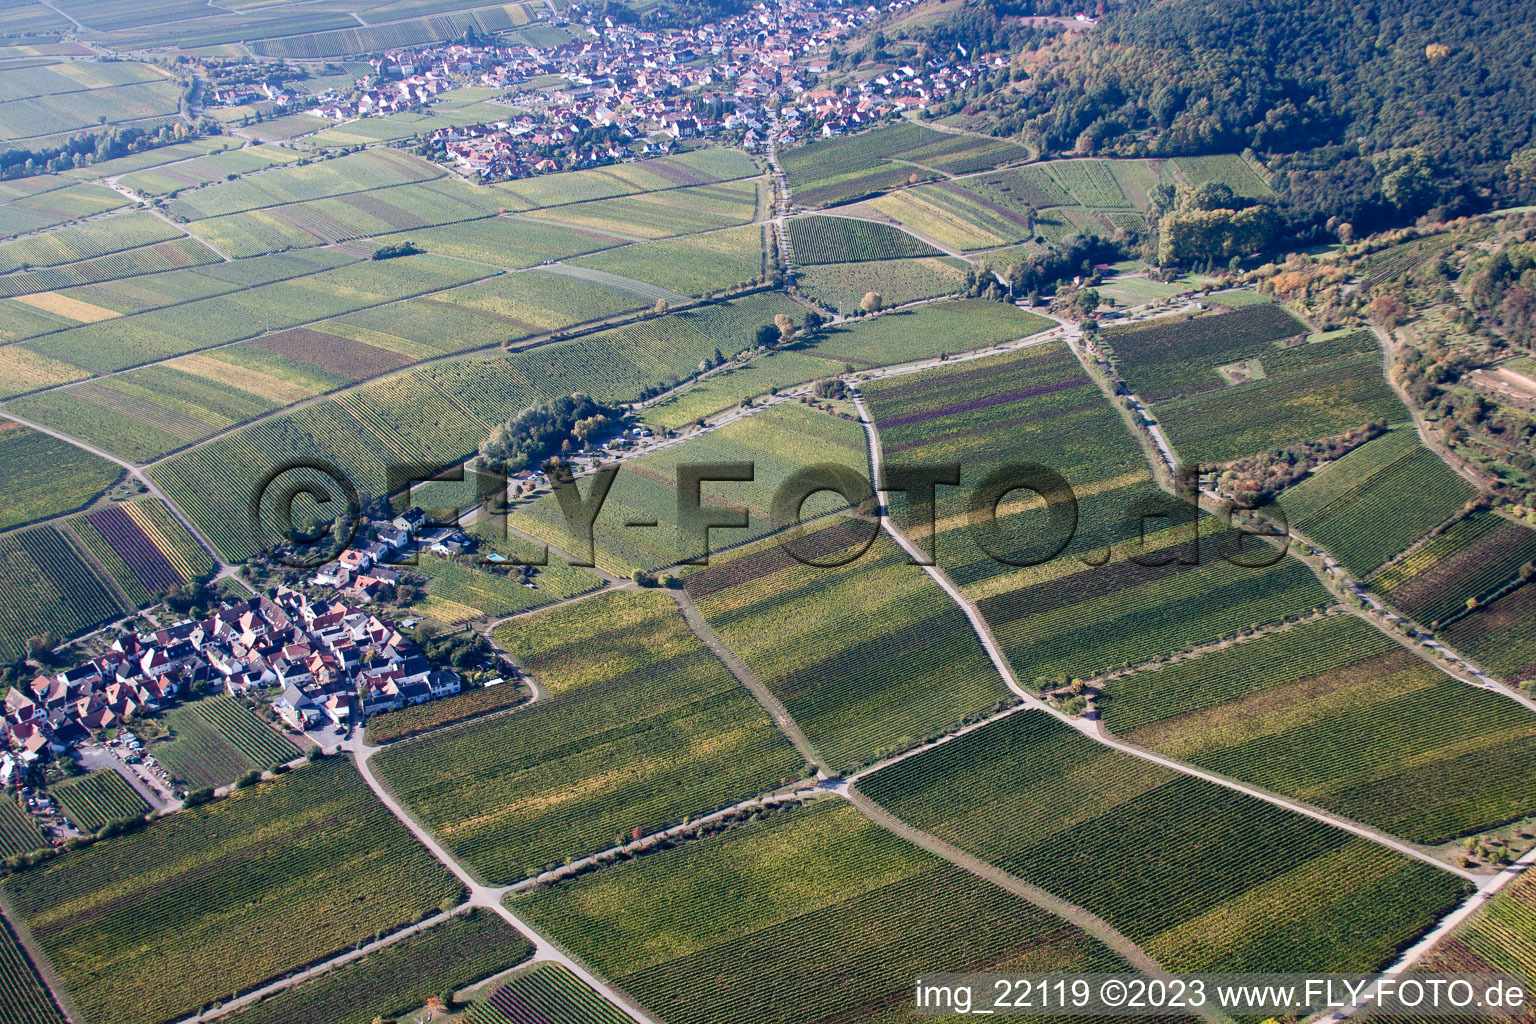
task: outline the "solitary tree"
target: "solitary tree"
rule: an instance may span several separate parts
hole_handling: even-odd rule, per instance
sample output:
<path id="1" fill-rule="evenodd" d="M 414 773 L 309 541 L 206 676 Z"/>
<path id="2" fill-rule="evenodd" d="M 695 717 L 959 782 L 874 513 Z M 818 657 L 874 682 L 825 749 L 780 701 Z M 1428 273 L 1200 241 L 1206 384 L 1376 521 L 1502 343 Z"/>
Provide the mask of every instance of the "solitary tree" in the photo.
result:
<path id="1" fill-rule="evenodd" d="M 796 330 L 792 321 L 788 314 L 780 313 L 774 316 L 774 322 L 779 334 L 779 343 L 786 344 L 792 340 Z"/>
<path id="2" fill-rule="evenodd" d="M 875 312 L 881 308 L 883 304 L 882 296 L 878 293 L 873 291 L 869 291 L 861 298 L 860 307 L 864 312 L 869 313 Z"/>

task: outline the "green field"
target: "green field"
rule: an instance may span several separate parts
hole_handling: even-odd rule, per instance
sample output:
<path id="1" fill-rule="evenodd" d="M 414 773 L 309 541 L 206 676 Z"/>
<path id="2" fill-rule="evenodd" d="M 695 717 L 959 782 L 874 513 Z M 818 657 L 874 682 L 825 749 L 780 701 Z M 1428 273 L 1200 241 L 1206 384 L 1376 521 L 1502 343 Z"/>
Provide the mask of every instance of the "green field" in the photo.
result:
<path id="1" fill-rule="evenodd" d="M 937 962 L 954 971 L 1123 971 L 1120 959 L 1076 928 L 884 831 L 839 800 L 827 799 L 686 845 L 512 897 L 508 905 L 645 1006 L 664 1006 L 670 1024 L 796 1024 L 891 1020 L 910 1002 L 913 977 Z"/>
<path id="2" fill-rule="evenodd" d="M 513 683 L 503 683 L 492 687 L 468 689 L 461 693 L 422 704 L 372 716 L 367 721 L 367 737 L 371 744 L 382 744 L 514 707 L 527 700 L 527 691 Z"/>
<path id="3" fill-rule="evenodd" d="M 1389 432 L 1344 455 L 1281 494 L 1277 501 L 1293 528 L 1327 549 L 1345 568 L 1362 577 L 1455 513 L 1478 492 L 1421 444 L 1411 426 Z"/>
<path id="4" fill-rule="evenodd" d="M 1477 511 L 1453 524 L 1421 546 L 1372 575 L 1367 582 L 1401 610 L 1432 628 L 1467 611 L 1469 601 L 1477 601 L 1513 581 L 1524 565 L 1536 559 L 1536 531 L 1491 512 Z"/>
<path id="5" fill-rule="evenodd" d="M 379 236 L 377 241 L 386 244 L 408 241 L 425 251 L 477 261 L 501 268 L 521 268 L 626 244 L 626 239 L 599 231 L 573 229 L 517 216 L 491 216 L 453 224 Z"/>
<path id="6" fill-rule="evenodd" d="M 841 368 L 807 351 L 785 349 L 767 353 L 749 361 L 729 366 L 677 394 L 645 409 L 644 422 L 662 429 L 677 429 L 714 414 L 737 407 L 742 399 L 769 394 L 773 389 L 789 387 L 836 373 Z"/>
<path id="7" fill-rule="evenodd" d="M 79 225 L 66 227 L 0 244 L 0 273 L 39 267 L 45 267 L 87 259 L 181 237 L 180 231 L 151 213 L 133 210 L 112 214 Z"/>
<path id="8" fill-rule="evenodd" d="M 276 781 L 155 821 L 140 831 L 108 840 L 6 880 L 6 894 L 64 981 L 76 1005 L 92 1024 L 155 1024 L 194 1013 L 208 1001 L 221 999 L 430 914 L 462 897 L 461 887 L 375 799 L 347 759 L 337 757 L 299 769 Z"/>
<path id="9" fill-rule="evenodd" d="M 1381 966 L 1467 893 L 1468 885 L 1457 877 L 1331 826 L 1097 744 L 1042 712 L 1027 710 L 887 768 L 859 783 L 861 790 L 896 816 L 1102 917 L 1172 972 L 1301 970 L 1368 972 Z"/>
<path id="10" fill-rule="evenodd" d="M 568 224 L 579 229 L 611 232 L 642 239 L 655 239 L 715 230 L 748 223 L 756 216 L 762 179 L 748 178 L 736 181 L 669 189 L 558 206 L 539 210 L 529 216 Z"/>
<path id="11" fill-rule="evenodd" d="M 564 965 L 554 961 L 541 961 L 498 988 L 470 1019 L 471 1024 L 519 1024 L 531 1020 L 558 1022 L 562 1024 L 631 1024 L 631 1018 L 594 991 Z"/>
<path id="12" fill-rule="evenodd" d="M 929 257 L 872 262 L 828 264 L 809 267 L 796 272 L 796 282 L 805 293 L 828 308 L 841 313 L 855 311 L 866 293 L 873 291 L 887 304 L 897 304 L 954 293 L 963 288 L 966 282 L 965 264 L 955 258 Z"/>
<path id="13" fill-rule="evenodd" d="M 811 216 L 791 219 L 786 223 L 796 263 L 809 265 L 888 260 L 897 258 L 941 255 L 940 250 L 891 225 L 845 217 Z"/>
<path id="14" fill-rule="evenodd" d="M 25 651 L 29 638 L 52 634 L 56 643 L 96 626 L 126 611 L 117 597 L 58 529 L 46 525 L 0 536 L 0 658 L 10 661 Z"/>
<path id="15" fill-rule="evenodd" d="M 961 488 L 941 488 L 937 517 L 938 563 L 977 600 L 1020 678 L 1090 675 L 1218 638 L 1237 629 L 1327 603 L 1328 595 L 1301 562 L 1287 557 L 1268 567 L 1247 568 L 1227 561 L 1234 540 L 1206 521 L 1196 550 L 1192 515 L 1180 526 L 1166 518 L 1180 507 L 1152 487 L 1146 464 L 1115 411 L 1064 345 L 1051 344 L 867 384 L 865 389 L 887 460 L 961 464 Z M 1018 458 L 1019 452 L 1059 473 L 1075 494 L 1075 505 L 1057 499 L 1050 508 L 1025 490 L 999 504 L 995 524 L 979 534 L 971 529 L 966 496 L 987 474 Z M 1075 530 L 1059 557 L 1048 558 L 1066 536 L 1052 516 L 1073 515 Z M 894 499 L 892 511 L 903 528 L 915 528 L 903 498 Z"/>
<path id="16" fill-rule="evenodd" d="M 439 469 L 470 456 L 496 422 L 506 420 L 533 403 L 580 391 L 606 402 L 634 401 L 649 389 L 661 390 L 695 369 L 717 346 L 734 350 L 751 342 L 755 329 L 783 311 L 798 319 L 805 310 L 781 293 L 763 293 L 714 304 L 524 352 L 475 359 L 436 363 L 230 434 L 156 465 L 150 472 L 227 557 L 243 560 L 260 542 L 248 531 L 246 516 L 260 474 L 287 459 L 322 457 L 343 467 L 358 487 L 377 495 L 387 487 L 386 467 L 402 460 Z M 410 333 L 382 315 L 377 329 L 356 323 L 357 316 L 326 323 L 327 330 L 346 331 L 379 346 L 407 347 L 406 339 L 384 333 L 388 329 Z M 540 283 L 540 294 L 551 295 L 551 284 L 575 296 L 591 290 L 580 283 L 549 275 L 550 284 Z M 534 275 L 504 275 L 477 300 L 495 310 L 500 282 Z M 392 307 L 395 320 L 405 307 Z"/>
<path id="17" fill-rule="evenodd" d="M 843 137 L 812 141 L 779 154 L 779 161 L 789 181 L 796 206 L 819 207 L 848 201 L 910 183 L 940 176 L 941 172 L 964 173 L 1029 159 L 1033 155 L 1024 147 L 1009 141 L 941 132 L 908 122 L 902 122 Z"/>
<path id="18" fill-rule="evenodd" d="M 558 174 L 541 175 L 497 184 L 495 190 L 506 196 L 506 205 L 511 209 L 526 210 L 633 194 L 740 179 L 756 175 L 760 170 L 751 157 L 737 149 L 705 148 L 664 158 Z"/>
<path id="19" fill-rule="evenodd" d="M 756 224 L 742 226 L 670 240 L 661 240 L 612 249 L 571 260 L 571 265 L 591 268 L 636 279 L 686 295 L 694 296 L 741 287 L 762 277 L 764 263 L 762 228 Z"/>
<path id="20" fill-rule="evenodd" d="M 72 822 L 84 832 L 93 832 L 109 822 L 142 816 L 150 808 L 141 796 L 120 774 L 110 768 L 67 780 L 52 787 L 49 793 L 61 806 Z"/>
<path id="21" fill-rule="evenodd" d="M 1274 194 L 1267 183 L 1241 156 L 1227 154 L 1193 157 L 1180 157 L 1170 162 L 1175 169 L 1195 187 L 1213 181 L 1228 185 L 1238 196 L 1259 198 Z"/>
<path id="22" fill-rule="evenodd" d="M 453 178 L 415 181 L 211 217 L 194 222 L 192 228 L 198 235 L 231 257 L 240 258 L 287 250 L 342 242 L 487 218 L 502 209 L 494 193 L 474 188 Z"/>
<path id="23" fill-rule="evenodd" d="M 0 799 L 0 857 L 8 857 L 38 849 L 47 845 L 47 841 L 31 815 L 24 810 L 9 793 Z"/>
<path id="24" fill-rule="evenodd" d="M 246 148 L 232 148 L 226 151 L 123 175 L 119 181 L 139 194 L 157 196 L 224 180 L 232 175 L 242 176 L 300 159 L 293 151 L 274 146 L 253 146 Z"/>
<path id="25" fill-rule="evenodd" d="M 150 745 L 145 750 L 164 766 L 171 776 L 191 789 L 228 785 L 249 770 L 265 770 L 294 759 L 301 753 L 292 742 L 260 719 L 236 698 L 220 694 L 170 708 L 161 715 L 171 734 L 167 740 Z"/>
<path id="26" fill-rule="evenodd" d="M 198 220 L 283 204 L 294 203 L 440 177 L 442 169 L 396 150 L 376 148 L 328 160 L 313 161 L 305 165 L 280 168 L 264 173 L 188 191 L 167 204 L 166 211 L 188 220 Z"/>
<path id="27" fill-rule="evenodd" d="M 1185 463 L 1215 463 L 1312 439 L 1334 436 L 1375 421 L 1392 422 L 1403 418 L 1405 410 L 1383 375 L 1380 346 L 1371 330 L 1361 330 L 1311 343 L 1300 341 L 1290 348 L 1268 348 L 1260 354 L 1236 359 L 1221 371 L 1231 383 L 1225 388 L 1156 404 L 1153 411 Z"/>
<path id="28" fill-rule="evenodd" d="M 1313 621 L 1191 660 L 1110 681 L 1101 695 L 1105 726 L 1137 744 L 1381 828 L 1419 843 L 1437 843 L 1536 814 L 1536 714 L 1505 697 L 1461 684 L 1351 614 Z"/>
<path id="29" fill-rule="evenodd" d="M 841 772 L 877 760 L 1009 698 L 1009 693 L 962 613 L 892 540 L 882 536 L 860 556 L 869 535 L 869 521 L 845 520 L 814 531 L 801 542 L 818 563 L 846 562 L 833 568 L 804 564 L 774 541 L 711 560 L 710 566 L 687 577 L 687 589 L 713 628 L 777 696 L 834 770 Z"/>
<path id="30" fill-rule="evenodd" d="M 627 590 L 502 624 L 495 639 L 539 685 L 541 699 L 519 712 L 461 726 L 387 749 L 373 760 L 379 773 L 410 808 L 459 857 L 488 879 L 504 884 L 641 834 L 675 825 L 688 816 L 731 804 L 795 777 L 802 761 L 750 696 L 686 626 L 671 595 Z"/>
<path id="31" fill-rule="evenodd" d="M 678 465 L 691 463 L 752 462 L 756 470 L 752 481 L 704 484 L 701 503 L 706 511 L 717 516 L 726 508 L 747 508 L 750 519 L 747 526 L 711 529 L 708 545 L 713 552 L 760 537 L 777 526 L 769 516 L 773 494 L 782 481 L 805 466 L 832 461 L 864 474 L 866 463 L 862 432 L 855 423 L 787 402 L 736 421 L 691 441 L 632 461 L 620 468 L 593 529 L 597 565 L 625 576 L 637 568 L 652 571 L 704 555 L 702 541 L 679 530 Z M 510 512 L 509 525 L 582 558 L 588 553 L 570 529 L 555 495 L 547 494 Z M 833 497 L 820 495 L 807 504 L 806 517 L 832 507 Z M 654 529 L 635 529 L 624 526 L 629 522 L 658 522 Z"/>
<path id="32" fill-rule="evenodd" d="M 54 184 L 59 186 L 48 191 L 0 203 L 0 237 L 9 237 L 39 230 L 119 208 L 130 203 L 125 197 L 109 188 L 92 184 L 70 184 L 66 180 L 54 179 Z"/>
<path id="33" fill-rule="evenodd" d="M 1131 390 L 1148 401 L 1158 403 L 1218 390 L 1229 383 L 1217 368 L 1255 357 L 1261 358 L 1276 351 L 1276 342 L 1308 333 L 1308 328 L 1278 305 L 1266 304 L 1193 319 L 1154 320 L 1151 325 L 1109 329 L 1104 334 L 1116 368 Z"/>
<path id="34" fill-rule="evenodd" d="M 953 302 L 941 302 L 859 320 L 825 332 L 814 348 L 815 354 L 838 363 L 849 363 L 859 368 L 893 364 L 983 348 L 1036 334 L 1055 326 L 1054 322 L 1005 303 L 966 299 Z"/>
<path id="35" fill-rule="evenodd" d="M 22 343 L 25 348 L 45 357 L 69 363 L 95 374 L 115 371 L 391 302 L 448 288 L 490 275 L 492 270 L 425 254 L 377 262 L 364 262 L 159 309 L 85 325 Z"/>
<path id="36" fill-rule="evenodd" d="M 538 607 L 597 588 L 603 582 L 600 577 L 584 569 L 572 567 L 553 557 L 549 565 L 538 570 L 533 588 L 523 585 L 520 577 L 475 562 L 478 556 L 469 556 L 471 564 L 423 553 L 410 571 L 426 577 L 425 598 L 420 610 L 449 624 L 456 624 L 478 616 L 500 617 Z"/>
<path id="37" fill-rule="evenodd" d="M 452 919 L 266 999 L 227 1018 L 238 1024 L 367 1024 L 380 1018 L 388 1020 L 416 1011 L 431 998 L 469 985 L 525 961 L 533 952 L 533 947 L 519 932 L 490 909 L 474 908 Z"/>
<path id="38" fill-rule="evenodd" d="M 5 495 L 5 505 L 0 511 L 0 529 L 6 529 L 80 508 L 90 503 L 122 475 L 120 467 L 70 444 L 0 417 L 0 492 Z"/>
<path id="39" fill-rule="evenodd" d="M 12 930 L 10 922 L 0 916 L 0 1024 L 65 1024 L 65 1019 Z"/>
<path id="40" fill-rule="evenodd" d="M 46 67 L 0 71 L 0 77 L 26 76 L 25 97 L 0 100 L 0 140 L 31 140 L 47 136 L 55 136 L 104 123 L 113 123 L 170 116 L 177 112 L 180 89 L 167 73 L 143 62 L 77 64 L 60 64 L 58 73 Z M 15 95 L 10 82 L 0 82 L 0 95 Z M 79 68 L 67 78 L 61 74 Z"/>

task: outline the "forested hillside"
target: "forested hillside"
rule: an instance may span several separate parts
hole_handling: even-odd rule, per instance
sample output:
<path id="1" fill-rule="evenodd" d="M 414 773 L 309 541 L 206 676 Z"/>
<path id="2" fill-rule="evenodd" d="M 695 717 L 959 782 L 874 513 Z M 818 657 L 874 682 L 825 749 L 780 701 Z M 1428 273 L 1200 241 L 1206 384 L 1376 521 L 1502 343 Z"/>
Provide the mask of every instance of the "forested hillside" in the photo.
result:
<path id="1" fill-rule="evenodd" d="M 982 4 L 922 34 L 935 49 L 955 44 L 1005 47 L 1015 54 L 1010 82 L 974 100 L 999 134 L 1024 136 L 1052 152 L 1167 156 L 1254 150 L 1274 171 L 1294 228 L 1349 222 L 1359 231 L 1431 213 L 1455 214 L 1531 199 L 1532 115 L 1536 110 L 1535 27 L 1520 0 L 1471 0 L 1451 5 L 1432 0 L 1304 0 L 1280 5 L 1264 0 L 1138 0 L 1111 7 L 1092 32 L 1057 35 L 1055 28 L 1021 23 L 1014 15 L 1036 13 L 1014 5 Z"/>

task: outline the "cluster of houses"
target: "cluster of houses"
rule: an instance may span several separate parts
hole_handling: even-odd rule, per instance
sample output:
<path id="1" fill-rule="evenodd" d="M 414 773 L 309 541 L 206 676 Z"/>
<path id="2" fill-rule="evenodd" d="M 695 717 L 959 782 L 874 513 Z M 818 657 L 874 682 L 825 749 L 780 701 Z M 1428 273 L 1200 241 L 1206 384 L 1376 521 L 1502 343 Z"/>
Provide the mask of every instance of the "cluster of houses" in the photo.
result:
<path id="1" fill-rule="evenodd" d="M 236 83 L 224 85 L 216 85 L 207 90 L 202 101 L 204 106 L 213 107 L 232 107 L 269 101 L 279 104 L 290 102 L 294 97 L 279 85 L 268 82 L 256 82 L 254 83 Z"/>
<path id="2" fill-rule="evenodd" d="M 375 58 L 371 63 L 382 77 L 373 85 L 360 80 L 350 92 L 342 94 L 333 90 L 318 95 L 317 105 L 308 110 L 309 114 L 337 122 L 374 115 L 394 113 L 419 107 L 457 86 L 463 74 L 473 72 L 486 58 L 485 47 L 456 46 L 443 48 L 446 52 L 412 58 L 397 52 L 391 54 L 390 58 Z M 419 62 L 423 70 L 417 71 L 414 61 Z"/>
<path id="3" fill-rule="evenodd" d="M 310 729 L 327 721 L 344 726 L 359 714 L 364 717 L 458 693 L 463 683 L 453 670 L 433 667 L 411 639 L 388 620 L 341 600 L 318 599 L 296 589 L 277 587 L 271 594 L 225 604 L 202 620 L 182 622 L 147 634 L 123 633 L 102 654 L 56 674 L 38 674 L 30 684 L 12 688 L 6 699 L 0 737 L 4 774 L 51 755 L 62 754 L 91 735 L 111 732 L 137 711 L 155 712 L 190 695 L 195 684 L 210 683 L 233 695 L 264 687 L 281 690 L 272 707 L 295 729 Z"/>
<path id="4" fill-rule="evenodd" d="M 413 507 L 390 520 L 365 523 L 366 536 L 360 536 L 333 561 L 321 566 L 310 579 L 314 585 L 335 588 L 353 599 L 366 603 L 379 598 L 384 590 L 401 582 L 402 570 L 391 566 L 413 552 L 425 551 L 447 558 L 474 552 L 478 544 L 477 540 L 456 527 L 430 524 L 422 509 Z"/>
<path id="5" fill-rule="evenodd" d="M 434 130 L 424 144 L 427 153 L 490 181 L 665 155 L 678 141 L 715 135 L 754 149 L 789 144 L 813 134 L 837 135 L 943 101 L 970 86 L 991 68 L 1008 66 L 1007 55 L 958 52 L 831 89 L 819 84 L 832 65 L 834 49 L 872 20 L 921 1 L 858 5 L 822 0 L 784 0 L 776 4 L 758 3 L 743 14 L 693 28 L 657 31 L 610 20 L 583 6 L 572 7 L 563 25 L 576 41 L 556 46 L 456 44 L 387 52 L 372 63 L 382 79 L 377 85 L 322 97 L 311 113 L 334 121 L 409 109 L 459 85 L 482 85 L 506 91 L 510 105 L 506 119 Z"/>

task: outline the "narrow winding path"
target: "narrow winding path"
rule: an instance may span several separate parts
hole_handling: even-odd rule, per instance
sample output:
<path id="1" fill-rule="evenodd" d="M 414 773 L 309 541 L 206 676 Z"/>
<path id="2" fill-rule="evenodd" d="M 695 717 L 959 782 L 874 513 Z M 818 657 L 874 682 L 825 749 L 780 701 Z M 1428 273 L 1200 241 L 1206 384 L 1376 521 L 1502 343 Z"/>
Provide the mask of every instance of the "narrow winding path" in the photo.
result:
<path id="1" fill-rule="evenodd" d="M 962 610 L 1002 679 L 1021 701 L 1054 717 L 1095 742 L 1164 767 L 1253 797 L 1326 823 L 1388 847 L 1404 855 L 1458 875 L 1480 886 L 1488 879 L 1451 865 L 1425 850 L 1406 843 L 1370 827 L 1214 773 L 1208 772 L 1134 745 L 1100 734 L 1091 722 L 1069 716 L 1026 690 L 1019 682 L 996 639 L 975 603 L 936 565 L 922 565 L 923 569 Z M 877 492 L 884 490 L 883 461 L 878 432 L 858 390 L 853 390 L 853 398 L 865 429 Z M 881 524 L 889 535 L 919 564 L 927 557 L 891 520 L 883 502 L 879 509 Z"/>

